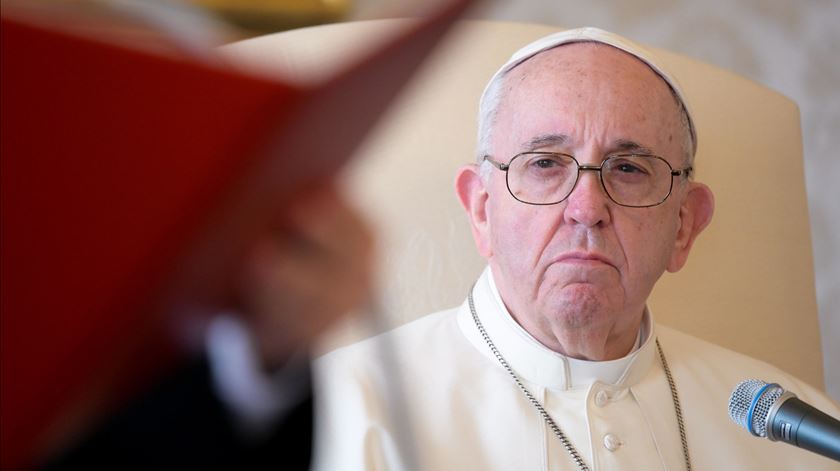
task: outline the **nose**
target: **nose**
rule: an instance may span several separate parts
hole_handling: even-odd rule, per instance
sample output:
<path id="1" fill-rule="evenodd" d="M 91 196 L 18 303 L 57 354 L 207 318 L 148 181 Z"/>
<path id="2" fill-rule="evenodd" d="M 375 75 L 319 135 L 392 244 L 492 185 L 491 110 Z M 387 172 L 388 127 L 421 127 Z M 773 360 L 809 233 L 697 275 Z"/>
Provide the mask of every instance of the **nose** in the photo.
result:
<path id="1" fill-rule="evenodd" d="M 600 173 L 594 168 L 581 167 L 580 174 L 575 186 L 566 201 L 566 206 L 564 212 L 564 218 L 567 223 L 583 225 L 587 227 L 593 227 L 608 224 L 611 218 L 610 211 L 610 200 L 603 187 L 600 180 Z"/>

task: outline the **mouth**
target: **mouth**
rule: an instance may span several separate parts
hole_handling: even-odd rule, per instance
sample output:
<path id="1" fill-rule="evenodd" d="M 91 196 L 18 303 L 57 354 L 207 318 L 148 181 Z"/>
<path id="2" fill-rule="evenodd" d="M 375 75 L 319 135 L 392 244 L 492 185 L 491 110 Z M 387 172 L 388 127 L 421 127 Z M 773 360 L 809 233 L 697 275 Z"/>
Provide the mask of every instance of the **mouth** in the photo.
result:
<path id="1" fill-rule="evenodd" d="M 616 266 L 606 257 L 600 254 L 591 252 L 569 252 L 563 254 L 555 260 L 555 263 L 559 263 L 594 266 L 601 265 L 606 265 L 612 267 Z"/>

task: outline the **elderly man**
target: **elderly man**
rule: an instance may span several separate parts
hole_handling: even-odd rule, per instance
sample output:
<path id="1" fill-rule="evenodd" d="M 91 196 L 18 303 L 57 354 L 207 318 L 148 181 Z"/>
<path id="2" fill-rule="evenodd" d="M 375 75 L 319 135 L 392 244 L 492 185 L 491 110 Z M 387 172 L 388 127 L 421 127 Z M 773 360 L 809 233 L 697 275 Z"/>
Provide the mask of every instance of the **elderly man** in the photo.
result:
<path id="1" fill-rule="evenodd" d="M 802 450 L 753 438 L 730 422 L 725 407 L 731 388 L 748 374 L 778 382 L 827 413 L 838 416 L 838 407 L 817 391 L 773 367 L 656 324 L 645 302 L 662 272 L 681 270 L 694 242 L 712 218 L 714 203 L 710 188 L 691 180 L 696 139 L 690 112 L 677 84 L 649 52 L 625 39 L 587 27 L 550 36 L 522 48 L 492 78 L 480 102 L 478 163 L 460 169 L 455 188 L 470 222 L 477 249 L 489 263 L 460 308 L 433 314 L 373 339 L 331 353 L 319 361 L 322 413 L 317 464 L 324 469 L 395 469 L 418 466 L 424 469 L 836 469 L 836 463 Z M 391 372 L 376 359 L 382 344 L 395 346 L 395 368 L 405 377 L 403 394 L 395 398 L 386 395 Z"/>

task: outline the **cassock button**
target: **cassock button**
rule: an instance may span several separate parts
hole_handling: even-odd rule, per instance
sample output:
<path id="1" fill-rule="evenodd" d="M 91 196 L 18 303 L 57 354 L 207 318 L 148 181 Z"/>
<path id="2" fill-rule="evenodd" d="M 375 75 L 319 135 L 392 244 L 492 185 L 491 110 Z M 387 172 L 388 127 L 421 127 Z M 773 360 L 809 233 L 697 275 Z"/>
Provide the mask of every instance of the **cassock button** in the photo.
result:
<path id="1" fill-rule="evenodd" d="M 614 434 L 609 433 L 604 436 L 603 442 L 606 449 L 612 452 L 616 451 L 617 449 L 621 447 L 622 443 L 620 439 Z"/>
<path id="2" fill-rule="evenodd" d="M 595 404 L 599 407 L 604 407 L 609 402 L 609 398 L 607 393 L 603 390 L 596 392 L 596 394 L 594 400 Z"/>

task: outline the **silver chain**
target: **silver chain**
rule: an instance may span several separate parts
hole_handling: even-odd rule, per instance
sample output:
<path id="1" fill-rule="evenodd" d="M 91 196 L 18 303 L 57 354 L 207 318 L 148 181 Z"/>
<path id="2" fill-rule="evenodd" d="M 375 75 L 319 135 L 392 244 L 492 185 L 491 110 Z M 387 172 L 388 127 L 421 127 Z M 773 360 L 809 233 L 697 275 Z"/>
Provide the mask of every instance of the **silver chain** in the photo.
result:
<path id="1" fill-rule="evenodd" d="M 690 460 L 688 446 L 683 417 L 676 387 L 663 351 L 657 337 L 656 342 L 657 350 L 669 385 L 676 415 L 679 430 L 686 470 L 691 471 L 691 462 Z"/>
<path id="2" fill-rule="evenodd" d="M 471 289 L 468 296 L 470 310 L 475 324 L 494 356 L 511 377 L 517 386 L 539 413 L 549 427 L 557 437 L 574 462 L 581 471 L 589 471 L 589 468 L 578 451 L 540 403 L 525 386 L 493 343 L 477 315 Z M 691 467 L 684 424 L 676 387 L 662 349 L 657 338 L 656 343 L 657 350 L 664 369 L 671 393 L 676 413 L 682 446 L 684 459 L 687 471 L 691 471 Z"/>

